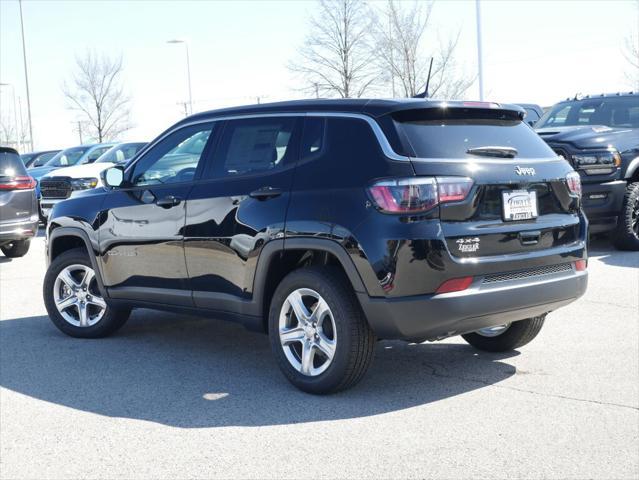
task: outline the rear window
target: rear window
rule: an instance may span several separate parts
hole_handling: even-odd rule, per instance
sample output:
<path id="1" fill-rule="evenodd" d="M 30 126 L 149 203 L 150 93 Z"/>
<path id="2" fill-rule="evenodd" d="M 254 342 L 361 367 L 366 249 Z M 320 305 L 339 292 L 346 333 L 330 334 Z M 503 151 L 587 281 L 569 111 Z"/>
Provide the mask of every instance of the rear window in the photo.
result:
<path id="1" fill-rule="evenodd" d="M 547 145 L 526 123 L 522 122 L 516 112 L 500 110 L 476 109 L 430 109 L 400 112 L 393 116 L 397 128 L 402 132 L 417 156 L 421 158 L 479 158 L 467 153 L 468 149 L 480 147 L 495 146 L 515 148 L 518 153 L 516 158 L 534 158 L 555 157 L 554 153 Z"/>
<path id="2" fill-rule="evenodd" d="M 22 161 L 19 155 L 15 153 L 3 151 L 0 151 L 0 177 L 11 177 L 21 175 L 27 175 L 26 170 Z"/>

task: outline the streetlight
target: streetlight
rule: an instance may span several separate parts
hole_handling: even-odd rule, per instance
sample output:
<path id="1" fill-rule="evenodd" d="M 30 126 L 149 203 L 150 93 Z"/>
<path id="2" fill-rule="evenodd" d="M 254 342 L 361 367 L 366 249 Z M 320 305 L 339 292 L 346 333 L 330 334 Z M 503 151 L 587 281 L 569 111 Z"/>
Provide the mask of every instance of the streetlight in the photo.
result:
<path id="1" fill-rule="evenodd" d="M 16 142 L 16 147 L 20 151 L 22 146 L 20 141 L 21 131 L 21 124 L 19 129 L 18 123 L 18 119 L 16 105 L 16 101 L 15 88 L 13 84 L 0 82 L 0 87 L 6 86 L 11 87 L 12 91 L 13 99 L 13 108 L 15 128 Z"/>
<path id="2" fill-rule="evenodd" d="M 188 82 L 189 104 L 190 115 L 193 113 L 192 100 L 191 80 L 190 67 L 189 53 L 188 46 L 188 42 L 185 40 L 177 39 L 167 40 L 167 43 L 172 44 L 184 44 L 186 53 L 187 78 Z"/>
<path id="3" fill-rule="evenodd" d="M 478 66 L 479 100 L 483 101 L 484 99 L 483 76 L 482 49 L 481 19 L 480 0 L 476 0 L 476 19 L 477 41 Z"/>
<path id="4" fill-rule="evenodd" d="M 30 143 L 31 151 L 35 150 L 34 149 L 33 132 L 32 128 L 31 109 L 28 76 L 27 67 L 26 50 L 24 34 L 24 30 L 22 10 L 22 0 L 19 0 L 19 6 L 21 27 L 23 54 L 23 58 L 25 77 L 26 90 L 28 121 L 29 125 Z"/>

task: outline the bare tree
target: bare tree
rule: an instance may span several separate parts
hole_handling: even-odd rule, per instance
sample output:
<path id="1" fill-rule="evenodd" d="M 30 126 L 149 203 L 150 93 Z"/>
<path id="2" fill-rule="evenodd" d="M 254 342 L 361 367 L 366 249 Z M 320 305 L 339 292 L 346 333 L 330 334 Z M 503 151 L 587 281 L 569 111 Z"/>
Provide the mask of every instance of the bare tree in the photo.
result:
<path id="1" fill-rule="evenodd" d="M 374 57 L 370 42 L 370 35 L 373 22 L 368 6 L 363 0 L 319 0 L 318 11 L 310 18 L 309 32 L 299 53 L 299 58 L 288 66 L 290 70 L 300 76 L 304 84 L 303 90 L 316 96 L 338 96 L 343 98 L 360 97 L 371 87 L 379 75 L 373 64 Z"/>
<path id="2" fill-rule="evenodd" d="M 637 91 L 639 91 L 639 25 L 636 32 L 631 34 L 626 37 L 623 50 L 623 54 L 628 63 L 628 69 L 625 74 L 627 80 L 630 86 Z M 636 8 L 639 21 L 639 1 L 635 1 L 635 7 Z"/>
<path id="3" fill-rule="evenodd" d="M 99 142 L 116 139 L 123 132 L 131 128 L 129 121 L 129 109 L 130 99 L 126 94 L 122 85 L 121 76 L 123 69 L 122 57 L 112 58 L 92 52 L 88 52 L 82 57 L 76 57 L 76 70 L 71 86 L 63 84 L 63 92 L 73 110 L 77 111 L 82 122 L 87 128 L 87 135 L 93 137 Z"/>
<path id="4" fill-rule="evenodd" d="M 17 148 L 19 142 L 15 130 L 15 125 L 10 121 L 5 118 L 0 118 L 0 145 L 13 147 Z"/>
<path id="5" fill-rule="evenodd" d="M 430 95 L 445 99 L 462 97 L 475 80 L 459 70 L 454 54 L 459 40 L 459 34 L 444 41 L 440 39 L 436 47 L 426 48 L 424 37 L 428 28 L 434 1 L 425 2 L 415 1 L 409 7 L 392 0 L 388 0 L 386 7 L 376 22 L 376 40 L 379 68 L 385 75 L 386 80 L 392 84 L 393 96 L 397 93 L 395 88 L 396 83 L 400 94 L 411 97 L 422 91 L 426 83 L 430 58 L 434 58 L 429 87 Z"/>

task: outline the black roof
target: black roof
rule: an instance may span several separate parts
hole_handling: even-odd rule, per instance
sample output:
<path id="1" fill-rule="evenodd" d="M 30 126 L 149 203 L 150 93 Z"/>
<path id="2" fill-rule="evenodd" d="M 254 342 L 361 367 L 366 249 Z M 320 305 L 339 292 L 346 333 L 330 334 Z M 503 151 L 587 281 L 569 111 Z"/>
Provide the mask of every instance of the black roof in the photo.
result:
<path id="1" fill-rule="evenodd" d="M 0 153 L 9 153 L 19 155 L 18 151 L 14 149 L 13 148 L 0 146 Z"/>
<path id="2" fill-rule="evenodd" d="M 252 114 L 277 113 L 328 112 L 359 113 L 377 117 L 398 111 L 441 107 L 446 106 L 450 108 L 487 108 L 497 108 L 507 110 L 522 111 L 521 107 L 514 105 L 499 104 L 492 102 L 450 101 L 427 99 L 405 98 L 407 99 L 316 99 L 298 100 L 233 107 L 203 112 L 191 116 L 181 122 L 190 122 L 196 120 L 204 120 L 220 116 Z"/>
<path id="3" fill-rule="evenodd" d="M 638 96 L 639 92 L 628 91 L 630 92 L 618 92 L 608 93 L 590 94 L 584 95 L 578 94 L 573 97 L 569 97 L 559 103 L 571 101 L 579 101 L 587 99 L 604 98 L 615 97 Z"/>

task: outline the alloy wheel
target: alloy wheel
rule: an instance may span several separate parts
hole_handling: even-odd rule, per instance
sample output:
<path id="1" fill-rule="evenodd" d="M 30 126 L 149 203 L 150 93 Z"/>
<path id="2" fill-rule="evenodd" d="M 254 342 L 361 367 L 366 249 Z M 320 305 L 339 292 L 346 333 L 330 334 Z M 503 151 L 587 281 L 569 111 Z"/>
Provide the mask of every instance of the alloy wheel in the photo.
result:
<path id="1" fill-rule="evenodd" d="M 284 302 L 280 311 L 279 320 L 279 337 L 281 346 L 289 363 L 299 372 L 307 376 L 319 376 L 330 366 L 335 354 L 337 342 L 337 334 L 335 320 L 330 308 L 327 303 L 316 291 L 306 288 L 299 288 L 290 293 Z"/>
<path id="2" fill-rule="evenodd" d="M 89 327 L 98 323 L 103 317 L 106 311 L 106 303 L 98 291 L 94 269 L 81 264 L 74 264 L 66 267 L 59 272 L 54 283 L 53 296 L 57 310 L 66 322 L 77 327 Z"/>
<path id="3" fill-rule="evenodd" d="M 502 334 L 509 328 L 511 324 L 507 322 L 507 324 L 498 325 L 484 328 L 477 330 L 475 333 L 484 337 L 496 337 Z"/>

